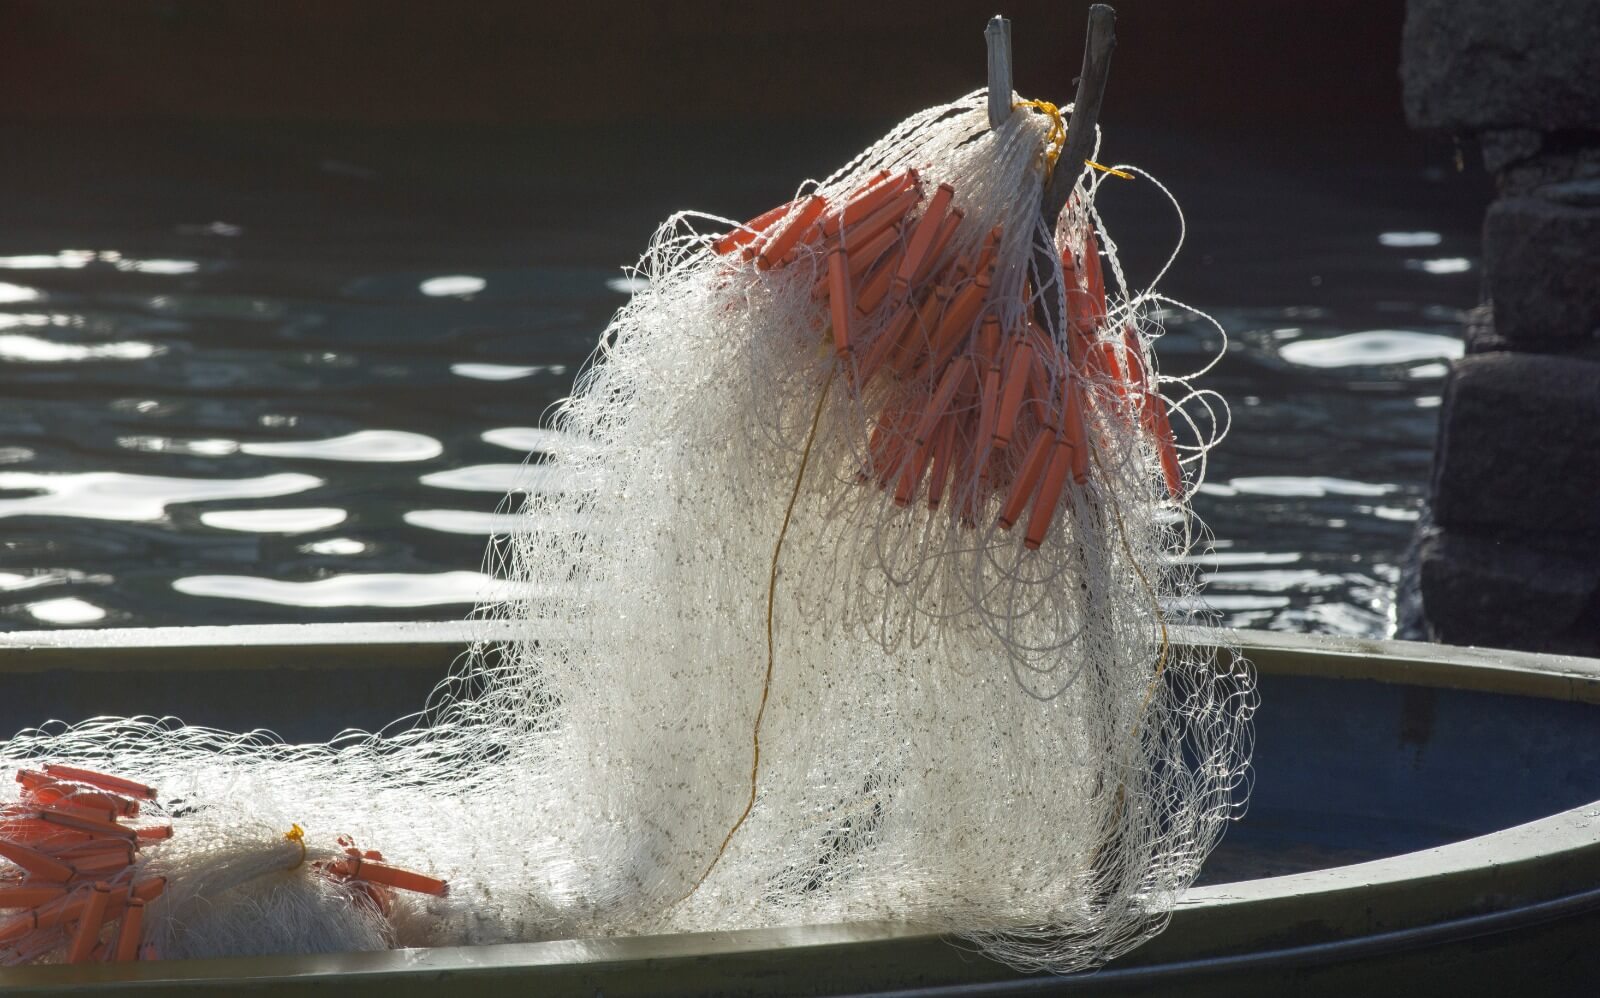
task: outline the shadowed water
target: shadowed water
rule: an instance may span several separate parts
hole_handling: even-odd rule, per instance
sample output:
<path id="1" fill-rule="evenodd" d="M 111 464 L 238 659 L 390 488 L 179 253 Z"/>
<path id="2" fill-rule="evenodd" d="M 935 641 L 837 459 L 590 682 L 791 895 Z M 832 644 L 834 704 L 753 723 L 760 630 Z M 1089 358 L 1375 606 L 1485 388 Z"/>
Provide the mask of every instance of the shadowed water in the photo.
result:
<path id="1" fill-rule="evenodd" d="M 873 137 L 883 122 L 796 134 L 735 128 L 629 133 L 584 129 L 502 132 L 3 125 L 0 203 L 0 628 L 458 617 L 489 581 L 479 572 L 485 539 L 506 522 L 494 512 L 527 450 L 550 446 L 541 415 L 564 394 L 607 319 L 635 286 L 623 273 L 662 216 L 681 206 L 745 217 L 786 198 L 798 178 L 822 174 Z M 1424 494 L 1445 361 L 1460 354 L 1459 313 L 1476 300 L 1480 181 L 1368 156 L 1328 138 L 1235 142 L 1110 132 L 1107 158 L 1136 162 L 1162 178 L 1186 206 L 1191 239 L 1164 288 L 1217 316 L 1231 335 L 1227 356 L 1207 381 L 1233 403 L 1233 432 L 1214 458 L 1195 505 L 1216 536 L 1215 551 L 1198 559 L 1225 624 L 1380 636 L 1389 628 L 1398 566 Z M 1176 233 L 1174 216 L 1147 182 L 1107 186 L 1102 206 L 1134 280 L 1151 276 Z M 1211 327 L 1174 312 L 1158 351 L 1164 371 L 1196 367 L 1218 347 Z"/>

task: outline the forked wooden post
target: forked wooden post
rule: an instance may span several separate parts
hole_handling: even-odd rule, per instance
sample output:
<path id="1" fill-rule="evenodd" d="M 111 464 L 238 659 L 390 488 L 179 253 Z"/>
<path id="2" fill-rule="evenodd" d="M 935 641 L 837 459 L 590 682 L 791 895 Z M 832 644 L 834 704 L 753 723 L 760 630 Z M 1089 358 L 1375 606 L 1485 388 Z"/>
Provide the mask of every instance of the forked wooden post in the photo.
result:
<path id="1" fill-rule="evenodd" d="M 1111 56 L 1115 46 L 1115 10 L 1107 4 L 1095 4 L 1089 9 L 1084 54 L 1071 116 L 1068 122 L 1066 141 L 1046 188 L 1043 209 L 1047 224 L 1053 229 L 1057 217 L 1069 198 L 1073 186 L 1094 146 L 1097 122 L 1109 72 Z"/>
<path id="2" fill-rule="evenodd" d="M 1108 4 L 1095 4 L 1089 10 L 1083 62 L 1064 146 L 1040 198 L 1045 233 L 1035 245 L 1033 257 L 1034 276 L 1039 293 L 1037 299 L 1037 318 L 1045 328 L 1064 335 L 1062 308 L 1061 269 L 1052 237 L 1059 217 L 1069 199 L 1088 156 L 1093 149 L 1097 122 L 1115 42 L 1114 26 L 1115 12 Z"/>

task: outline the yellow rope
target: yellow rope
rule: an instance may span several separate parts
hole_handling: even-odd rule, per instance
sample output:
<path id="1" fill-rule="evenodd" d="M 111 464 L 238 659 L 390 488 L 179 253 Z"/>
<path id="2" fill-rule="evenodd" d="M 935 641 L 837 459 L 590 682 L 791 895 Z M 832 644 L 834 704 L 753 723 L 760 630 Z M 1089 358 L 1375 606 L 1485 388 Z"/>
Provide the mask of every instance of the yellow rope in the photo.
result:
<path id="1" fill-rule="evenodd" d="M 726 851 L 733 838 L 752 812 L 757 795 L 761 747 L 760 734 L 765 711 L 769 699 L 775 664 L 774 616 L 777 579 L 782 549 L 817 435 L 821 417 L 837 368 L 833 368 L 819 395 L 792 489 L 772 554 L 768 588 L 765 620 L 767 659 L 760 699 L 754 722 L 752 738 L 753 747 L 748 799 L 740 815 L 728 831 L 711 862 L 692 887 L 679 899 L 679 903 L 691 896 L 702 886 Z"/>
<path id="2" fill-rule="evenodd" d="M 1098 171 L 1103 172 L 1122 179 L 1130 180 L 1135 179 L 1133 174 L 1122 170 L 1106 166 L 1094 161 L 1085 159 L 1084 163 L 1088 166 Z"/>
<path id="3" fill-rule="evenodd" d="M 289 872 L 295 870 L 305 863 L 307 855 L 307 849 L 304 839 L 305 833 L 303 828 L 298 823 L 294 823 L 289 831 L 285 832 L 283 836 L 286 840 L 293 842 L 299 846 L 300 850 L 299 858 L 294 865 L 288 868 Z"/>
<path id="4" fill-rule="evenodd" d="M 1050 125 L 1045 152 L 1046 170 L 1047 174 L 1053 171 L 1066 140 L 1067 129 L 1065 120 L 1059 108 L 1051 102 L 1040 100 L 1025 100 L 1012 104 L 1013 109 L 1029 107 L 1039 111 L 1050 119 Z"/>
<path id="5" fill-rule="evenodd" d="M 1012 104 L 1013 109 L 1028 107 L 1040 111 L 1051 120 L 1044 154 L 1047 174 L 1053 171 L 1065 144 L 1067 133 L 1067 122 L 1058 106 L 1050 102 L 1041 100 L 1025 100 Z M 1094 169 L 1122 179 L 1131 180 L 1135 178 L 1133 174 L 1086 159 L 1084 164 Z"/>

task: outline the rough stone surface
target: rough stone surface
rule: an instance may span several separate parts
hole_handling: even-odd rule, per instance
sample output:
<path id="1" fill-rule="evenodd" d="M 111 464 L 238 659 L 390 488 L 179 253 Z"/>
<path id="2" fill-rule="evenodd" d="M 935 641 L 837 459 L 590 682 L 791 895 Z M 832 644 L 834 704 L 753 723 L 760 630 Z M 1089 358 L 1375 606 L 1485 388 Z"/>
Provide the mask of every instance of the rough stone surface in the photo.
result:
<path id="1" fill-rule="evenodd" d="M 1474 307 L 1466 313 L 1464 334 L 1465 352 L 1470 355 L 1508 350 L 1508 342 L 1495 331 L 1492 306 L 1486 304 Z"/>
<path id="2" fill-rule="evenodd" d="M 1509 167 L 1532 159 L 1540 153 L 1544 145 L 1544 134 L 1534 129 L 1503 129 L 1483 132 L 1479 137 L 1480 149 L 1486 170 L 1497 175 Z"/>
<path id="3" fill-rule="evenodd" d="M 1507 197 L 1490 205 L 1485 222 L 1484 252 L 1488 289 L 1494 305 L 1496 332 L 1514 346 L 1542 341 L 1581 346 L 1600 337 L 1600 205 L 1583 205 L 1589 182 L 1576 182 L 1540 188 L 1540 196 Z"/>
<path id="4" fill-rule="evenodd" d="M 1458 360 L 1446 388 L 1434 472 L 1432 510 L 1434 522 L 1447 530 L 1493 532 L 1505 537 L 1526 537 L 1537 546 L 1583 552 L 1600 566 L 1600 363 L 1572 357 L 1511 353 L 1482 353 Z"/>
<path id="5" fill-rule="evenodd" d="M 1564 129 L 1600 129 L 1600 71 L 1595 53 L 1600 51 L 1600 17 L 1594 0 L 1409 0 L 1402 47 L 1402 77 L 1407 115 L 1414 127 L 1459 132 L 1522 128 L 1550 131 Z"/>
<path id="6" fill-rule="evenodd" d="M 1562 133 L 1544 136 L 1540 151 L 1531 157 L 1506 160 L 1496 174 L 1497 187 L 1503 196 L 1527 194 L 1541 187 L 1577 180 L 1600 181 L 1600 133 Z M 1509 151 L 1502 146 L 1498 151 L 1503 155 Z"/>
<path id="7" fill-rule="evenodd" d="M 1433 639 L 1453 643 L 1522 648 L 1530 650 L 1592 653 L 1600 612 L 1600 560 L 1544 552 L 1506 541 L 1452 532 L 1437 532 L 1423 539 L 1420 548 L 1420 585 L 1428 633 Z"/>

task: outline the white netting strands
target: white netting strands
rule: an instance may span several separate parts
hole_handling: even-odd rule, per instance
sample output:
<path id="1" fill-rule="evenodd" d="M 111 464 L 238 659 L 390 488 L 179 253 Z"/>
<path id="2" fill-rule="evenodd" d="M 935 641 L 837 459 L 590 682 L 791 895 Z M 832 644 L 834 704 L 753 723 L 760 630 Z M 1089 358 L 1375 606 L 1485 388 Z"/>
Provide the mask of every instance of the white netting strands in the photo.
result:
<path id="1" fill-rule="evenodd" d="M 187 803 L 169 814 L 174 834 L 147 860 L 190 905 L 182 928 L 162 930 L 163 956 L 263 947 L 223 902 L 235 895 L 301 927 L 265 935 L 277 947 L 308 949 L 719 929 L 890 917 L 964 935 L 1016 966 L 1064 971 L 1097 965 L 1155 933 L 1244 798 L 1255 688 L 1248 667 L 1229 654 L 1167 643 L 1168 624 L 1193 621 L 1197 582 L 1184 555 L 1204 538 L 1184 504 L 1226 422 L 1219 400 L 1155 368 L 1161 297 L 1128 289 L 1092 203 L 1100 173 L 1085 173 L 1055 233 L 1038 221 L 1050 119 L 1022 110 L 991 131 L 981 92 L 912 117 L 837 173 L 748 227 L 686 213 L 662 226 L 638 270 L 649 282 L 617 316 L 553 425 L 559 436 L 520 508 L 519 526 L 492 551 L 508 599 L 480 610 L 485 636 L 413 728 L 304 747 L 136 719 L 24 733 L 3 747 L 5 761 L 68 760 L 134 776 Z M 342 881 L 307 888 L 312 866 L 266 875 L 297 848 L 274 835 L 298 820 L 317 843 L 342 832 L 449 881 L 449 896 L 399 895 L 379 922 Z M 1033 249 L 1053 239 L 1062 273 L 1039 274 Z M 211 893 L 218 914 L 202 916 L 184 877 Z"/>

